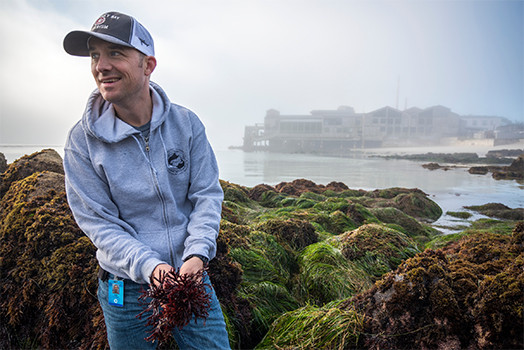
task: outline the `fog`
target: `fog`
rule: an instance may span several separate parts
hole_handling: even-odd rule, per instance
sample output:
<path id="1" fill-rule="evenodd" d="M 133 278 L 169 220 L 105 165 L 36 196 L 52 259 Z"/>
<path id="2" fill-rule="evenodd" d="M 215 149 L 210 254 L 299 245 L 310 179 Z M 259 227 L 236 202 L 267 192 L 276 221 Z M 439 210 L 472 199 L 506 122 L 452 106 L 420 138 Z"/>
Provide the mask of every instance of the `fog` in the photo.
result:
<path id="1" fill-rule="evenodd" d="M 461 115 L 501 116 L 517 122 L 524 122 L 524 3 L 520 1 L 354 1 L 341 0 L 175 1 L 92 0 L 88 1 L 52 0 L 1 0 L 0 5 L 0 29 L 3 45 L 0 61 L 0 77 L 4 85 L 0 93 L 0 144 L 29 144 L 62 145 L 71 126 L 80 119 L 88 96 L 95 86 L 89 67 L 89 59 L 69 56 L 62 49 L 62 39 L 71 30 L 88 29 L 101 13 L 114 10 L 132 15 L 148 28 L 154 38 L 158 65 L 151 79 L 163 87 L 172 101 L 196 111 L 206 126 L 209 138 L 216 150 L 242 144 L 244 126 L 262 122 L 267 110 L 276 109 L 285 114 L 309 114 L 310 110 L 335 109 L 341 105 L 352 106 L 357 113 L 369 112 L 385 106 L 424 108 L 441 104 Z"/>

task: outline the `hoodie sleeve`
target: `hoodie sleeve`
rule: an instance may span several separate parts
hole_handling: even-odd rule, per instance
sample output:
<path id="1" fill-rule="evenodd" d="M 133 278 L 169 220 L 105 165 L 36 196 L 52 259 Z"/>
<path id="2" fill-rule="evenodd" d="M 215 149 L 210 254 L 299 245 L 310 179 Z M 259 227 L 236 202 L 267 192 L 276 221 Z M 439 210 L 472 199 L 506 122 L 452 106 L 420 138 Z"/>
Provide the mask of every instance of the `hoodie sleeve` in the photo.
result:
<path id="1" fill-rule="evenodd" d="M 102 174 L 94 168 L 88 155 L 86 137 L 81 127 L 78 123 L 70 133 L 65 147 L 64 164 L 67 198 L 77 224 L 90 239 L 97 248 L 97 257 L 100 262 L 105 262 L 109 265 L 127 274 L 129 278 L 138 283 L 149 283 L 149 278 L 154 268 L 160 263 L 164 263 L 156 252 L 136 239 L 137 234 L 131 226 L 119 218 L 119 210 L 111 198 L 109 188 Z"/>
<path id="2" fill-rule="evenodd" d="M 219 182 L 219 171 L 215 156 L 211 147 L 207 139 L 204 126 L 195 114 L 190 114 L 193 131 L 193 135 L 190 146 L 190 184 L 188 194 L 188 198 L 193 205 L 193 210 L 189 218 L 189 223 L 187 228 L 188 236 L 185 241 L 185 247 L 183 257 L 183 261 L 190 255 L 195 254 L 199 254 L 209 258 L 210 260 L 216 256 L 216 239 L 218 235 L 220 224 L 223 196 L 223 192 Z"/>

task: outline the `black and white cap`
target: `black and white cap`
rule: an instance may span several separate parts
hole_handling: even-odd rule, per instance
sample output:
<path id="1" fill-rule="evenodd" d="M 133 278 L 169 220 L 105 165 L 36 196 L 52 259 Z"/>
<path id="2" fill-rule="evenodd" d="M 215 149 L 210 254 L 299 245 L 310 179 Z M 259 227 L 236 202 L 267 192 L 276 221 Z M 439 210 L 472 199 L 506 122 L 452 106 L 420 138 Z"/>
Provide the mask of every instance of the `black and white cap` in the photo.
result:
<path id="1" fill-rule="evenodd" d="M 93 25 L 90 31 L 73 31 L 67 34 L 64 40 L 63 45 L 66 52 L 72 55 L 79 56 L 89 56 L 88 42 L 91 37 L 96 37 L 105 41 L 125 46 L 134 48 L 148 56 L 154 56 L 154 43 L 152 38 L 147 29 L 143 26 L 133 17 L 117 12 L 109 12 L 100 16 Z"/>

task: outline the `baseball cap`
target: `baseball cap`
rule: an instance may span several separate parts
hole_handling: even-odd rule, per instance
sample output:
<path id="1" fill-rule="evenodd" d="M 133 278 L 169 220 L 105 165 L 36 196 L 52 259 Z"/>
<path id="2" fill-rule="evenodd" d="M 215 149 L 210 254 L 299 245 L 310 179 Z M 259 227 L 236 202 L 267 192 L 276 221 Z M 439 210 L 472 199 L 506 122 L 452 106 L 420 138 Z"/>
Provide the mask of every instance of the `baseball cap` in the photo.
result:
<path id="1" fill-rule="evenodd" d="M 154 56 L 154 43 L 152 37 L 145 27 L 140 24 L 135 18 L 118 12 L 107 12 L 99 17 L 93 25 L 90 31 L 73 31 L 67 34 L 64 40 L 63 45 L 66 52 L 72 55 L 79 56 L 89 56 L 88 40 L 92 37 L 96 37 L 105 41 L 125 46 L 134 48 L 148 56 Z"/>

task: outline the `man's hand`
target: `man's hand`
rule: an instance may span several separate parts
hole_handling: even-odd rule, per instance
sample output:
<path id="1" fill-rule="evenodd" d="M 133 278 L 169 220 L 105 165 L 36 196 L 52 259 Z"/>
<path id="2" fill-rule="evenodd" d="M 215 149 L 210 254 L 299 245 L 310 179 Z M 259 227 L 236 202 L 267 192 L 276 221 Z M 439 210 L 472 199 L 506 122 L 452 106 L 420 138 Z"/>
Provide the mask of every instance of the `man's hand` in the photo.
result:
<path id="1" fill-rule="evenodd" d="M 158 264 L 153 271 L 151 278 L 152 284 L 157 285 L 158 285 L 160 277 L 165 274 L 173 270 L 174 270 L 174 268 L 168 264 Z"/>
<path id="2" fill-rule="evenodd" d="M 185 261 L 182 265 L 180 269 L 180 275 L 192 275 L 196 273 L 204 268 L 204 264 L 202 260 L 199 258 L 195 256 Z"/>

